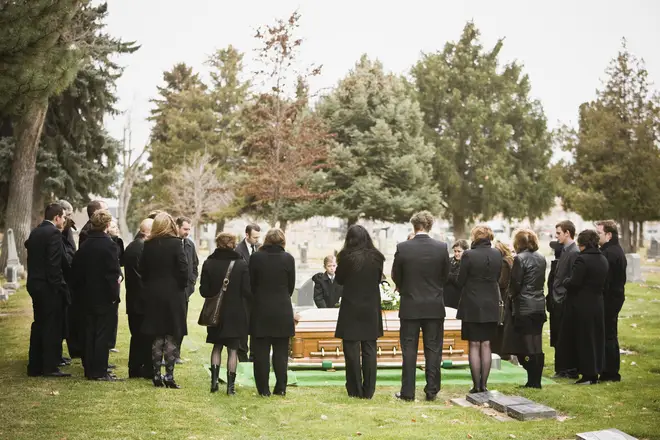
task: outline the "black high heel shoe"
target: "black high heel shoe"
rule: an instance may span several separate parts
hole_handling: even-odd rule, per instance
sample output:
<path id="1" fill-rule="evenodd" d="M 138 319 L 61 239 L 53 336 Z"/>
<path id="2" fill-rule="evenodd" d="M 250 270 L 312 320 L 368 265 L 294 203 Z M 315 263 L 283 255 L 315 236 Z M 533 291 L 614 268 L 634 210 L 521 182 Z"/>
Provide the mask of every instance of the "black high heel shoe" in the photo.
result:
<path id="1" fill-rule="evenodd" d="M 160 373 L 158 373 L 153 376 L 152 380 L 155 387 L 162 387 L 164 386 L 163 377 Z"/>
<path id="2" fill-rule="evenodd" d="M 164 378 L 164 384 L 166 388 L 179 389 L 181 388 L 175 381 L 172 375 L 166 375 Z"/>

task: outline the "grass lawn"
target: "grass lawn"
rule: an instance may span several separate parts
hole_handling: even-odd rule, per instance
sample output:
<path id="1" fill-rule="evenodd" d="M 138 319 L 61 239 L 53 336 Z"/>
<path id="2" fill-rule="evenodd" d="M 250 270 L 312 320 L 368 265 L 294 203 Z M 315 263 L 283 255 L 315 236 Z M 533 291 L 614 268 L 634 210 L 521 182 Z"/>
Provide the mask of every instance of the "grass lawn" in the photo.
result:
<path id="1" fill-rule="evenodd" d="M 500 392 L 522 395 L 558 409 L 563 421 L 500 422 L 475 409 L 450 406 L 449 399 L 465 395 L 466 386 L 444 386 L 437 402 L 404 403 L 393 399 L 396 387 L 379 387 L 372 402 L 348 399 L 343 387 L 289 387 L 287 397 L 257 398 L 253 388 L 239 388 L 237 397 L 209 393 L 209 379 L 202 366 L 209 362 L 210 346 L 205 344 L 205 329 L 197 326 L 196 320 L 203 300 L 196 294 L 190 308 L 189 325 L 191 334 L 185 339 L 182 356 L 189 361 L 176 368 L 176 377 L 183 390 L 156 389 L 146 380 L 129 380 L 119 383 L 97 383 L 84 380 L 79 360 L 66 369 L 75 376 L 67 379 L 28 378 L 25 373 L 32 311 L 29 297 L 23 289 L 0 306 L 0 439 L 201 439 L 340 439 L 351 438 L 406 439 L 437 438 L 448 439 L 572 439 L 579 432 L 616 427 L 638 438 L 660 439 L 660 274 L 654 274 L 645 285 L 629 285 L 619 327 L 621 346 L 636 353 L 623 356 L 623 382 L 579 387 L 564 381 L 540 390 L 517 390 L 514 385 L 498 386 Z M 127 377 L 128 333 L 127 318 L 121 311 L 118 341 L 119 354 L 111 354 L 111 362 L 117 364 L 119 377 Z M 546 347 L 548 361 L 552 362 L 553 350 Z M 552 375 L 552 365 L 546 365 L 545 375 Z M 423 384 L 418 382 L 418 397 L 422 395 Z"/>

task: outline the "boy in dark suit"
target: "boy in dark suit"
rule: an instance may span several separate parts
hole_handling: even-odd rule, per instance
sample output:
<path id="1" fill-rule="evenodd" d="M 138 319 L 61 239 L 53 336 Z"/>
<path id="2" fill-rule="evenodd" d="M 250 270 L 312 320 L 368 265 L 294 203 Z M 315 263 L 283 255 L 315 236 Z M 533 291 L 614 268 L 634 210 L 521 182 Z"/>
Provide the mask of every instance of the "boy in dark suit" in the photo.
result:
<path id="1" fill-rule="evenodd" d="M 318 273 L 311 278 L 314 283 L 314 302 L 318 308 L 336 308 L 343 291 L 343 287 L 334 281 L 337 264 L 335 255 L 330 255 L 325 257 L 323 262 L 325 271 L 324 273 Z"/>

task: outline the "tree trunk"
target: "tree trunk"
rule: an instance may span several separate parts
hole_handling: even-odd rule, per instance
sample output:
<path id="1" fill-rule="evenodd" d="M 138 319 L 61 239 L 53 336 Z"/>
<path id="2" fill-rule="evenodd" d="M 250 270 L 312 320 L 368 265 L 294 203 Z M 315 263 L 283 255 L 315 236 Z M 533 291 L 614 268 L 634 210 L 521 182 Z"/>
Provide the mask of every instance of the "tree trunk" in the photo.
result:
<path id="1" fill-rule="evenodd" d="M 127 209 L 131 199 L 133 183 L 133 176 L 129 174 L 130 172 L 125 174 L 124 179 L 121 184 L 118 202 L 118 221 L 121 235 L 126 242 L 132 241 L 133 235 L 130 230 L 127 223 Z"/>
<path id="2" fill-rule="evenodd" d="M 226 218 L 222 217 L 224 218 L 222 218 L 216 222 L 216 235 L 224 231 L 225 226 L 226 222 Z"/>
<path id="3" fill-rule="evenodd" d="M 636 252 L 637 247 L 638 233 L 638 222 L 633 220 L 632 222 L 633 224 L 633 231 L 631 239 L 631 247 L 633 250 L 633 252 Z"/>
<path id="4" fill-rule="evenodd" d="M 36 160 L 39 143 L 48 105 L 48 100 L 32 101 L 18 122 L 16 133 L 16 148 L 11 170 L 6 213 L 6 227 L 13 230 L 16 240 L 16 244 L 19 260 L 27 268 L 27 256 L 24 244 L 29 235 L 32 216 L 34 180 L 36 171 Z M 7 261 L 7 240 L 3 240 L 2 251 L 0 258 L 0 267 L 4 271 Z"/>
<path id="5" fill-rule="evenodd" d="M 452 222 L 454 234 L 454 239 L 456 240 L 465 238 L 469 238 L 466 235 L 466 230 L 465 219 L 462 215 L 458 214 L 452 214 Z"/>
<path id="6" fill-rule="evenodd" d="M 639 223 L 638 234 L 639 232 L 637 245 L 638 249 L 644 248 L 645 247 L 644 240 L 644 222 L 642 221 Z"/>
<path id="7" fill-rule="evenodd" d="M 279 223 L 280 224 L 279 228 L 285 233 L 288 225 L 288 220 L 280 220 Z"/>
<path id="8" fill-rule="evenodd" d="M 630 221 L 627 219 L 623 219 L 621 222 L 622 235 L 620 241 L 621 246 L 622 246 L 625 253 L 633 253 L 634 249 L 632 245 L 630 226 Z"/>
<path id="9" fill-rule="evenodd" d="M 33 189 L 33 196 L 31 222 L 31 229 L 37 226 L 43 219 L 45 209 L 46 205 L 46 198 L 44 194 L 40 191 L 42 180 L 39 175 L 35 175 Z"/>

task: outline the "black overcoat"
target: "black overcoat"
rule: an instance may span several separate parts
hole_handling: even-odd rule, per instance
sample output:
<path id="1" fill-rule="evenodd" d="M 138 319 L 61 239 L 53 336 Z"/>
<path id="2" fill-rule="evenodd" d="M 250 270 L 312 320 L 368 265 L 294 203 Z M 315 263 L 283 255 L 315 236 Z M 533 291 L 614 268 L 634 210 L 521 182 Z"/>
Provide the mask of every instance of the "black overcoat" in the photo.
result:
<path id="1" fill-rule="evenodd" d="M 181 239 L 177 237 L 169 236 L 151 238 L 146 241 L 140 258 L 139 271 L 142 278 L 145 310 L 142 334 L 153 336 L 160 336 L 169 335 L 177 339 L 187 334 L 186 311 L 187 298 L 185 291 L 188 280 L 188 265 L 186 256 L 183 249 Z"/>
<path id="2" fill-rule="evenodd" d="M 271 245 L 264 245 L 250 256 L 249 263 L 250 283 L 253 296 L 252 310 L 250 317 L 250 335 L 254 337 L 267 337 L 280 338 L 293 336 L 295 332 L 291 297 L 295 288 L 295 261 L 293 256 L 285 251 L 281 246 Z"/>
<path id="3" fill-rule="evenodd" d="M 490 240 L 481 240 L 472 244 L 472 248 L 464 252 L 461 261 L 459 276 L 459 283 L 462 287 L 461 296 L 457 314 L 458 318 L 466 322 L 475 322 L 480 323 L 497 322 L 499 317 L 499 288 L 498 281 L 500 276 L 503 257 L 499 250 L 491 247 Z"/>

